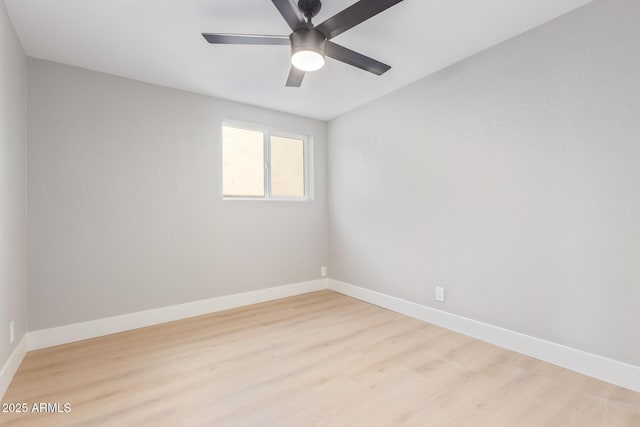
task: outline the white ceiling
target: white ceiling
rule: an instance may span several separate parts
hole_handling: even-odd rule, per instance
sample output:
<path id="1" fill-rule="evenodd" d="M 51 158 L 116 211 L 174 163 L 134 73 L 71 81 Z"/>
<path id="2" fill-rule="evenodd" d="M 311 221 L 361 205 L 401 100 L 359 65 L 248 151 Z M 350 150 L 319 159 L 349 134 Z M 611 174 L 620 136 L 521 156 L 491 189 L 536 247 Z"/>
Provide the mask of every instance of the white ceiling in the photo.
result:
<path id="1" fill-rule="evenodd" d="M 209 45 L 201 36 L 202 32 L 254 33 L 289 35 L 290 29 L 269 0 L 4 0 L 27 55 L 175 88 L 224 98 L 325 120 L 334 117 L 585 4 L 591 0 L 407 0 L 335 38 L 335 42 L 391 65 L 393 69 L 379 77 L 330 59 L 322 70 L 307 75 L 301 88 L 286 88 L 285 83 L 289 68 L 289 48 L 285 46 L 238 46 Z M 313 20 L 318 24 L 351 4 L 355 0 L 324 0 L 322 12 Z"/>

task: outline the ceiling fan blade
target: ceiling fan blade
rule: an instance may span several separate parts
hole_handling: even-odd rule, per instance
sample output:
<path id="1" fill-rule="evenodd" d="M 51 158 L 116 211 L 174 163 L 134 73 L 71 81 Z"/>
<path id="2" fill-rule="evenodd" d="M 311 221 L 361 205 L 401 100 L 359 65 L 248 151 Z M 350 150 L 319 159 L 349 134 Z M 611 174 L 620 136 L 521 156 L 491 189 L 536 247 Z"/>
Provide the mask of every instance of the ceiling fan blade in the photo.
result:
<path id="1" fill-rule="evenodd" d="M 328 19 L 315 28 L 321 31 L 329 40 L 357 25 L 395 5 L 404 0 L 361 0 Z"/>
<path id="2" fill-rule="evenodd" d="M 392 67 L 388 65 L 356 52 L 330 41 L 326 45 L 325 55 L 337 60 L 377 75 L 382 75 Z"/>
<path id="3" fill-rule="evenodd" d="M 290 45 L 290 41 L 289 36 L 269 35 L 232 34 L 225 34 L 203 33 L 203 37 L 210 43 L 215 44 L 231 44 L 254 45 Z"/>
<path id="4" fill-rule="evenodd" d="M 305 73 L 304 71 L 300 70 L 293 66 L 292 65 L 290 71 L 286 84 L 287 87 L 300 87 L 302 83 Z"/>
<path id="5" fill-rule="evenodd" d="M 287 23 L 294 32 L 297 28 L 306 27 L 305 21 L 299 12 L 298 8 L 292 4 L 290 0 L 271 0 Z"/>

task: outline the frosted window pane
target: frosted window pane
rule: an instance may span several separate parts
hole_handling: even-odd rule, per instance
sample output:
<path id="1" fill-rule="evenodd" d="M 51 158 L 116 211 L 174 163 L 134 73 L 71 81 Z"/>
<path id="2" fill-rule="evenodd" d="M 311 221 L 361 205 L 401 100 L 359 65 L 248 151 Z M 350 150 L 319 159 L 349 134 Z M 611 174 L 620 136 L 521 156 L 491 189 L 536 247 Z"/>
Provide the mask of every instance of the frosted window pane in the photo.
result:
<path id="1" fill-rule="evenodd" d="M 270 148 L 271 150 L 271 195 L 278 197 L 304 197 L 304 140 L 272 136 Z"/>
<path id="2" fill-rule="evenodd" d="M 229 197 L 264 197 L 264 155 L 263 136 L 262 132 L 223 126 L 223 195 Z"/>

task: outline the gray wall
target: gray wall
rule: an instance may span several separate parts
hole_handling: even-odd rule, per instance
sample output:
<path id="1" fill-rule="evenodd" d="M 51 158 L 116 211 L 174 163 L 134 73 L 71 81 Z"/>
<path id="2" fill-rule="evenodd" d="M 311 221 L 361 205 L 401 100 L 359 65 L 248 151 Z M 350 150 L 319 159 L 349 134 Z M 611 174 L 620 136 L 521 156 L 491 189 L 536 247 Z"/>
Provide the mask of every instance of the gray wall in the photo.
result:
<path id="1" fill-rule="evenodd" d="M 327 264 L 326 149 L 326 123 L 138 82 L 45 61 L 29 59 L 28 100 L 29 164 L 28 179 L 29 331 L 213 297 L 320 278 L 320 267 Z M 314 135 L 315 200 L 311 202 L 270 202 L 222 201 L 221 196 L 221 124 L 223 119 L 251 122 Z"/>
<path id="2" fill-rule="evenodd" d="M 26 326 L 26 178 L 26 80 L 27 61 L 21 45 L 6 12 L 4 2 L 0 2 L 0 368 L 4 365 L 15 346 L 25 334 Z M 15 321 L 16 337 L 13 345 L 9 345 L 9 324 L 11 320 Z"/>
<path id="3" fill-rule="evenodd" d="M 639 304 L 640 300 L 640 24 L 640 2 L 629 0 L 598 1 L 329 122 L 330 276 L 336 279 L 640 366 Z M 436 284 L 446 287 L 446 304 L 434 303 L 433 294 Z"/>

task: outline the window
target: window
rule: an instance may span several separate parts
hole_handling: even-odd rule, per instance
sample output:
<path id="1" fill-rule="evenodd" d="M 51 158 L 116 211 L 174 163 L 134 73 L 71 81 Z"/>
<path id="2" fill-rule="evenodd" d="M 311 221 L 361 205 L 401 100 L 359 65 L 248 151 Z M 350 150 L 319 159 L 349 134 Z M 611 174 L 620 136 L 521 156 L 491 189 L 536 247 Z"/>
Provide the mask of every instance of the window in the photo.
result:
<path id="1" fill-rule="evenodd" d="M 224 122 L 222 135 L 223 139 L 223 197 L 231 199 L 298 200 L 309 200 L 309 185 L 308 157 L 309 147 L 308 137 L 249 125 L 241 125 Z"/>

